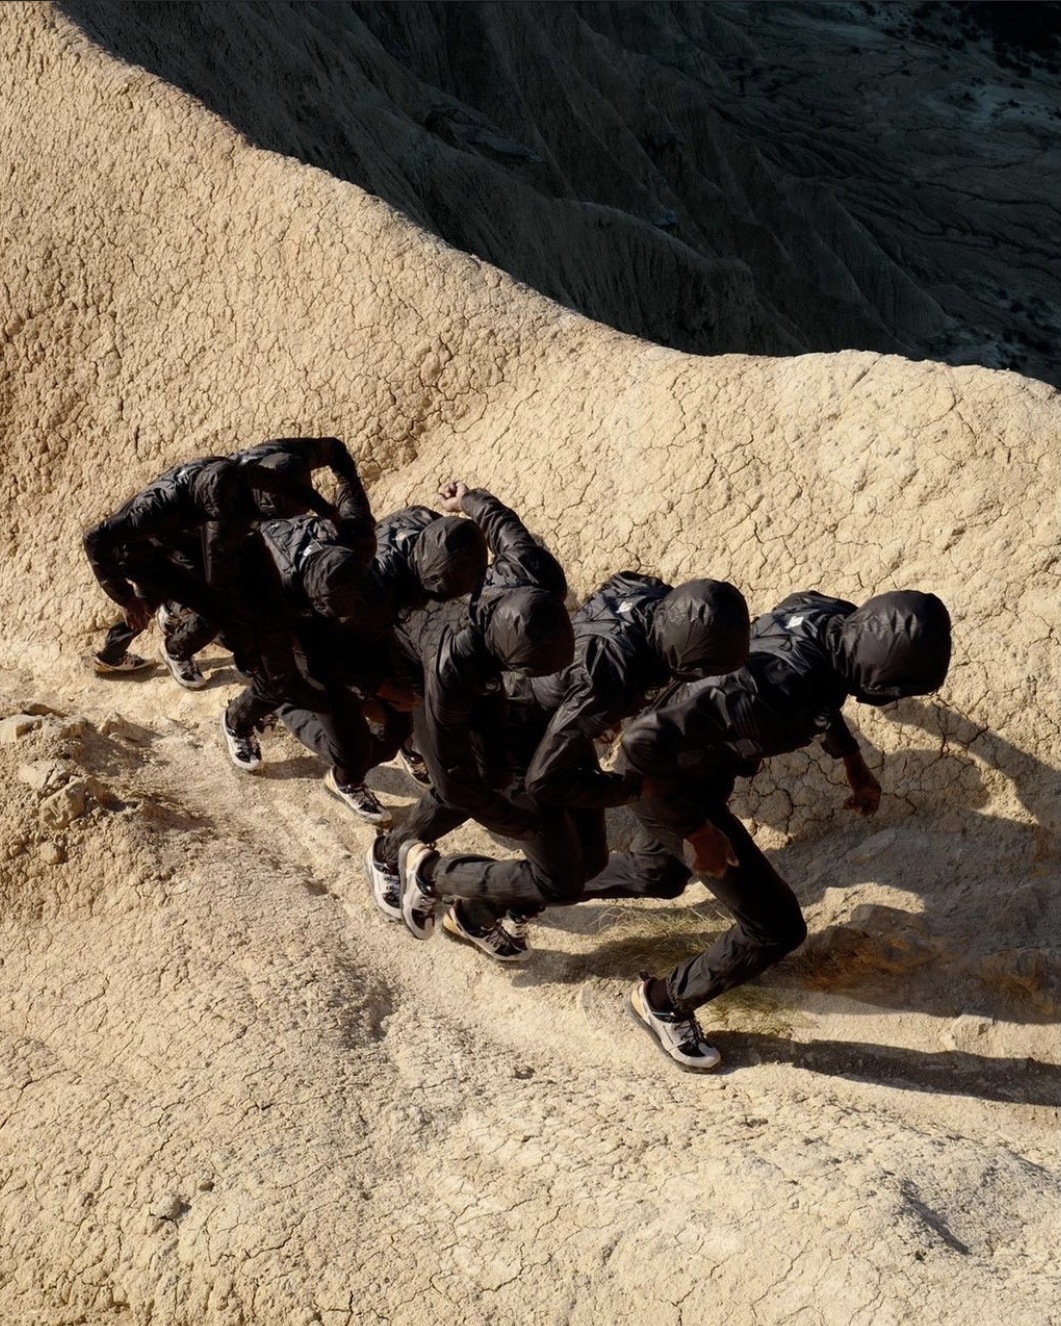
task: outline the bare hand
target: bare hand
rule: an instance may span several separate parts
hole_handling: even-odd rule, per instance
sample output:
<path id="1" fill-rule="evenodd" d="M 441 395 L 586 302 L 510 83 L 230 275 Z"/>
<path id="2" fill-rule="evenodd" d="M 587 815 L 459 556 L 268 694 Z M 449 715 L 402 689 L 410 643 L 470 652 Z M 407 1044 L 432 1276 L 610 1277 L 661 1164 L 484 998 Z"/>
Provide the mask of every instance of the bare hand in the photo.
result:
<path id="1" fill-rule="evenodd" d="M 124 616 L 126 624 L 130 629 L 139 633 L 147 628 L 153 615 L 151 607 L 143 598 L 136 596 L 124 609 Z"/>
<path id="2" fill-rule="evenodd" d="M 462 511 L 462 502 L 468 491 L 467 485 L 463 481 L 455 480 L 447 483 L 440 489 L 438 495 L 442 509 L 451 514 L 456 514 Z"/>
<path id="3" fill-rule="evenodd" d="M 853 794 L 844 803 L 844 809 L 856 811 L 864 816 L 873 815 L 878 810 L 881 797 L 881 786 L 866 765 L 863 757 L 859 754 L 844 758 L 845 771 Z"/>
<path id="4" fill-rule="evenodd" d="M 714 878 L 721 878 L 729 867 L 736 867 L 739 863 L 729 838 L 712 824 L 707 822 L 687 838 L 694 851 L 693 868 L 699 873 Z"/>

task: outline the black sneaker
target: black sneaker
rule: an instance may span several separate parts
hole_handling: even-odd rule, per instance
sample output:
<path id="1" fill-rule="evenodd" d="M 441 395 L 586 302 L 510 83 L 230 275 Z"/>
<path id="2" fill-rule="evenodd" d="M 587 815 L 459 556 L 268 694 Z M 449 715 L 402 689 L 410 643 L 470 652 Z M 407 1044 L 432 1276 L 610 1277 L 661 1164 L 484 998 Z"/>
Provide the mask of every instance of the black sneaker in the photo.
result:
<path id="1" fill-rule="evenodd" d="M 506 915 L 503 922 L 504 928 L 515 944 L 521 947 L 529 955 L 531 951 L 529 943 L 530 928 L 538 913 L 525 913 L 509 910 Z"/>
<path id="2" fill-rule="evenodd" d="M 225 713 L 222 710 L 221 727 L 230 759 L 236 767 L 246 772 L 255 772 L 263 765 L 260 746 L 253 732 L 243 735 L 237 735 L 230 730 Z"/>
<path id="3" fill-rule="evenodd" d="M 92 657 L 91 664 L 93 671 L 98 675 L 126 674 L 139 672 L 155 667 L 154 660 L 127 652 L 115 663 L 107 663 L 97 655 Z"/>
<path id="4" fill-rule="evenodd" d="M 397 871 L 389 868 L 380 858 L 378 850 L 380 839 L 377 837 L 365 852 L 365 864 L 373 901 L 381 913 L 391 920 L 402 921 L 400 879 Z"/>
<path id="5" fill-rule="evenodd" d="M 694 1014 L 681 1012 L 677 1009 L 657 1010 L 652 1007 L 647 997 L 646 989 L 650 977 L 644 976 L 629 992 L 625 1001 L 628 1014 L 651 1035 L 658 1049 L 685 1071 L 711 1071 L 721 1062 L 721 1054 L 707 1042 Z"/>
<path id="6" fill-rule="evenodd" d="M 331 793 L 342 801 L 360 818 L 366 822 L 378 825 L 389 825 L 392 821 L 391 813 L 384 808 L 372 792 L 364 785 L 341 784 L 336 780 L 334 767 L 329 770 L 324 779 L 325 786 Z"/>
<path id="7" fill-rule="evenodd" d="M 425 761 L 420 753 L 410 745 L 404 745 L 399 748 L 398 754 L 400 762 L 407 773 L 419 786 L 427 788 L 431 787 L 431 778 Z"/>
<path id="8" fill-rule="evenodd" d="M 485 930 L 479 930 L 470 925 L 462 911 L 458 899 L 447 909 L 443 917 L 442 928 L 451 937 L 475 946 L 495 960 L 504 963 L 518 963 L 527 961 L 531 955 L 526 945 L 519 943 L 500 921 L 496 921 Z"/>

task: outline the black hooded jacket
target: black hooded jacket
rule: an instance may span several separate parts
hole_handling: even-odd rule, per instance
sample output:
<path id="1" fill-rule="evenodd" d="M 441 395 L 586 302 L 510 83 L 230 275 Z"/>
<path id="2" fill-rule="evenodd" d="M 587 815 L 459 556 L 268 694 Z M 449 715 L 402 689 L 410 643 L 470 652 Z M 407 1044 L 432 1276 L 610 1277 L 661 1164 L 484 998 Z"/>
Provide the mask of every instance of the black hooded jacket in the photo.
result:
<path id="1" fill-rule="evenodd" d="M 153 549 L 160 558 L 177 551 L 202 569 L 207 584 L 225 594 L 234 578 L 235 561 L 242 542 L 255 529 L 259 514 L 249 482 L 249 472 L 226 458 L 206 457 L 172 467 L 127 501 L 115 513 L 88 531 L 84 537 L 84 548 L 94 574 L 107 595 L 124 609 L 134 601 L 137 592 L 123 569 L 130 554 L 143 556 Z"/>
<path id="2" fill-rule="evenodd" d="M 632 723 L 622 738 L 625 759 L 635 771 L 676 787 L 688 781 L 699 785 L 706 796 L 728 797 L 737 774 L 751 772 L 762 758 L 799 749 L 821 736 L 825 750 L 836 758 L 855 753 L 859 746 L 840 714 L 843 703 L 853 693 L 881 704 L 904 695 L 926 694 L 942 685 L 950 658 L 950 623 L 944 606 L 935 596 L 905 591 L 874 597 L 859 609 L 849 602 L 812 592 L 794 594 L 753 624 L 751 652 L 745 667 L 731 674 L 682 685 L 667 693 L 658 706 Z"/>
<path id="3" fill-rule="evenodd" d="M 508 668 L 525 668 L 536 671 L 564 665 L 571 658 L 572 640 L 570 621 L 562 604 L 567 581 L 556 559 L 536 542 L 513 511 L 481 489 L 467 494 L 463 506 L 473 519 L 461 523 L 481 529 L 494 557 L 480 592 L 469 602 L 454 602 L 405 614 L 399 632 L 404 648 L 423 674 L 424 704 L 417 718 L 417 738 L 437 796 L 448 805 L 458 808 L 496 832 L 519 833 L 534 825 L 534 815 L 516 807 L 496 790 L 507 758 L 505 736 L 507 709 L 501 674 Z"/>
<path id="4" fill-rule="evenodd" d="M 206 583 L 237 611 L 236 587 L 239 582 L 238 560 L 245 541 L 257 530 L 264 494 L 300 511 L 314 510 L 328 515 L 334 509 L 296 474 L 261 467 L 245 458 L 206 457 L 183 463 L 166 471 L 83 537 L 86 554 L 99 583 L 109 597 L 124 608 L 135 599 L 135 589 L 122 567 L 133 550 L 142 555 L 152 546 L 160 558 L 176 552 L 201 570 Z"/>
<path id="5" fill-rule="evenodd" d="M 487 547 L 481 531 L 475 524 L 455 516 L 444 516 L 424 506 L 412 506 L 392 513 L 380 520 L 376 527 L 377 548 L 374 572 L 395 616 L 437 602 L 462 597 L 480 588 L 487 566 Z"/>
<path id="6" fill-rule="evenodd" d="M 259 506 L 263 516 L 271 518 L 291 518 L 312 509 L 303 499 L 307 489 L 312 489 L 314 472 L 322 468 L 330 468 L 338 483 L 336 506 L 341 508 L 345 502 L 351 508 L 348 516 L 363 523 L 366 516 L 369 529 L 373 535 L 371 513 L 353 460 L 341 439 L 330 437 L 272 439 L 233 454 L 231 458 L 239 464 L 252 466 L 259 477 L 264 472 L 273 479 L 280 478 L 281 487 L 262 487 L 256 482 Z M 350 530 L 346 541 L 353 543 Z"/>
<path id="7" fill-rule="evenodd" d="M 532 697 L 547 724 L 527 774 L 527 791 L 541 800 L 573 807 L 602 808 L 628 803 L 640 793 L 641 776 L 601 771 L 593 742 L 645 707 L 653 694 L 679 676 L 731 670 L 746 660 L 748 645 L 748 610 L 741 593 L 728 583 L 706 580 L 691 581 L 675 589 L 657 578 L 625 571 L 612 577 L 584 603 L 574 616 L 575 658 L 566 671 L 531 682 Z"/>

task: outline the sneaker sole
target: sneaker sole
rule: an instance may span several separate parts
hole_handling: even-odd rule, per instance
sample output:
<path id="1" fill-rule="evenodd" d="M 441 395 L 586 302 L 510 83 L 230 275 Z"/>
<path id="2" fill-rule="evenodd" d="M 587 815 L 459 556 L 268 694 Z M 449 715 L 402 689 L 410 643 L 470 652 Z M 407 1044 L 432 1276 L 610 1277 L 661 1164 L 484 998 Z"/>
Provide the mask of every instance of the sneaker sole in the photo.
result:
<path id="1" fill-rule="evenodd" d="M 490 959 L 504 965 L 518 965 L 526 962 L 532 957 L 532 952 L 528 949 L 510 957 L 503 956 L 486 946 L 479 944 L 473 936 L 461 929 L 449 910 L 443 916 L 441 927 L 443 931 L 449 938 L 474 948 Z"/>
<path id="2" fill-rule="evenodd" d="M 415 840 L 408 840 L 402 844 L 399 850 L 398 864 L 399 872 L 402 919 L 408 931 L 416 938 L 420 940 L 428 940 L 432 937 L 435 927 L 435 917 L 432 915 L 427 925 L 421 929 L 415 926 L 410 919 L 406 911 L 405 903 L 408 890 L 405 883 L 407 876 L 406 865 L 409 855 L 414 847 L 422 845 Z"/>
<path id="3" fill-rule="evenodd" d="M 370 895 L 374 904 L 381 915 L 391 921 L 403 922 L 404 920 L 400 907 L 393 909 L 387 906 L 380 898 L 377 893 L 374 880 L 375 866 L 373 850 L 370 846 L 366 851 L 364 858 L 367 878 L 369 883 Z"/>
<path id="4" fill-rule="evenodd" d="M 628 1016 L 634 1021 L 636 1025 L 648 1035 L 658 1052 L 673 1066 L 684 1072 L 699 1074 L 716 1071 L 721 1066 L 721 1057 L 711 1066 L 699 1067 L 684 1063 L 670 1055 L 659 1039 L 650 1025 L 644 1021 L 634 1004 L 632 994 L 627 993 L 624 1000 L 624 1005 Z"/>
<path id="5" fill-rule="evenodd" d="M 101 663 L 97 660 L 93 659 L 91 663 L 92 669 L 96 676 L 110 677 L 134 676 L 155 668 L 156 664 L 154 659 L 146 659 L 139 665 L 129 668 L 116 667 Z"/>

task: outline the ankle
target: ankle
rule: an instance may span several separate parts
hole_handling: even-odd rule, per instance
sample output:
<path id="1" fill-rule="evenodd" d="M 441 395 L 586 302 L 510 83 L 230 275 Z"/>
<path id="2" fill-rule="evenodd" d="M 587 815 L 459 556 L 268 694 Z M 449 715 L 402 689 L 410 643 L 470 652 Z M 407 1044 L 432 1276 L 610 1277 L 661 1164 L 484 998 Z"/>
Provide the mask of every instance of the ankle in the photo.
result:
<path id="1" fill-rule="evenodd" d="M 669 996 L 666 983 L 663 979 L 652 977 L 645 983 L 645 997 L 652 1011 L 658 1013 L 671 1013 L 677 1011 Z"/>

